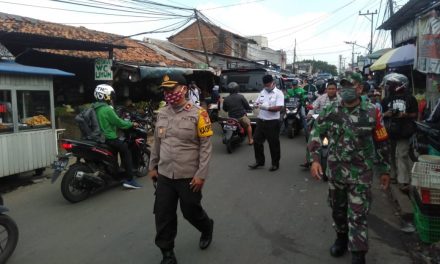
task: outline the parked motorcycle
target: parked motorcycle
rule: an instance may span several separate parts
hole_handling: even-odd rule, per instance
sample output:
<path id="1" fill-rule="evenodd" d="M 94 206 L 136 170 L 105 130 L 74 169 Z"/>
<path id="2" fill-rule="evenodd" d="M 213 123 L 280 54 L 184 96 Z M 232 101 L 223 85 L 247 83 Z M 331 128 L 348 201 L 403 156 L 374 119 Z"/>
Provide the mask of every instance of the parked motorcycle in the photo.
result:
<path id="1" fill-rule="evenodd" d="M 18 242 L 19 234 L 18 228 L 15 222 L 12 218 L 5 214 L 5 213 L 9 211 L 4 205 L 2 198 L 0 194 L 0 263 L 5 264 L 14 251 Z"/>
<path id="2" fill-rule="evenodd" d="M 241 125 L 237 119 L 231 118 L 229 118 L 224 120 L 220 121 L 221 127 L 222 125 L 223 137 L 223 144 L 225 144 L 228 153 L 232 153 L 235 146 L 243 141 L 246 136 L 245 130 L 244 129 Z"/>
<path id="3" fill-rule="evenodd" d="M 411 136 L 410 141 L 409 155 L 411 160 L 414 162 L 418 161 L 419 156 L 428 154 L 429 146 L 433 148 L 438 151 L 440 151 L 440 130 L 427 123 L 423 122 L 419 122 L 415 121 L 417 128 L 416 133 Z"/>
<path id="4" fill-rule="evenodd" d="M 124 178 L 125 173 L 118 161 L 118 153 L 108 145 L 94 141 L 67 139 L 60 140 L 61 147 L 68 152 L 60 156 L 53 166 L 54 172 L 52 179 L 52 183 L 54 183 L 67 166 L 71 157 L 75 157 L 76 161 L 70 166 L 64 175 L 61 184 L 61 191 L 64 198 L 70 202 L 74 203 L 79 202 L 87 198 L 92 194 L 105 188 L 121 182 Z M 124 131 L 124 139 L 127 143 L 130 149 L 134 149 L 134 153 L 133 158 L 138 166 L 137 173 L 142 176 L 147 175 L 150 156 L 149 146 L 147 142 L 147 123 L 144 119 L 132 116 L 132 121 L 140 123 L 139 127 L 128 129 Z"/>
<path id="5" fill-rule="evenodd" d="M 287 134 L 288 138 L 292 138 L 300 133 L 300 131 L 302 128 L 302 124 L 300 114 L 300 108 L 301 104 L 299 98 L 295 97 L 290 97 L 285 100 L 285 107 L 284 120 L 284 124 Z"/>

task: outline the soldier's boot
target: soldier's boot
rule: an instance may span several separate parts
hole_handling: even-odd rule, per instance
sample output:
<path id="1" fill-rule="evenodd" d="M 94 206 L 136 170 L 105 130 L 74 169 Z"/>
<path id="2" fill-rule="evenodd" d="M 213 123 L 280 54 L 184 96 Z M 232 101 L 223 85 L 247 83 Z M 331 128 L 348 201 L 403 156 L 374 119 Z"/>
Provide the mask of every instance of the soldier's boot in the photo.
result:
<path id="1" fill-rule="evenodd" d="M 335 257 L 339 257 L 345 254 L 347 250 L 348 246 L 348 234 L 346 233 L 337 233 L 337 238 L 332 246 L 331 245 L 330 252 L 331 256 Z"/>
<path id="2" fill-rule="evenodd" d="M 365 258 L 366 251 L 353 251 L 352 254 L 352 264 L 364 264 L 366 263 Z"/>
<path id="3" fill-rule="evenodd" d="M 173 251 L 174 250 L 161 250 L 162 252 L 163 258 L 160 264 L 177 264 L 177 260 Z"/>

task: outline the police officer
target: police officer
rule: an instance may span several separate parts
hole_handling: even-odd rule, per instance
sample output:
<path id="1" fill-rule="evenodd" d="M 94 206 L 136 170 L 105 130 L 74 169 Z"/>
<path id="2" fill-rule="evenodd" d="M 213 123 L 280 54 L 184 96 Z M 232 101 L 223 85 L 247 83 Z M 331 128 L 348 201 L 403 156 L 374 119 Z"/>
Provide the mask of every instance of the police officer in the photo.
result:
<path id="1" fill-rule="evenodd" d="M 176 212 L 178 201 L 185 219 L 201 232 L 199 247 L 204 250 L 209 246 L 212 240 L 213 228 L 213 222 L 201 206 L 202 188 L 208 175 L 208 166 L 211 156 L 212 147 L 210 138 L 213 134 L 208 114 L 204 109 L 187 101 L 185 96 L 188 90 L 184 76 L 180 74 L 170 74 L 164 76 L 161 86 L 164 90 L 164 96 L 168 106 L 159 110 L 154 136 L 154 140 L 149 167 L 149 176 L 157 183 L 156 195 L 154 207 L 157 234 L 155 240 L 156 245 L 161 249 L 163 256 L 162 264 L 171 264 L 178 263 L 173 251 L 174 243 L 177 232 L 177 217 Z"/>
<path id="2" fill-rule="evenodd" d="M 278 170 L 280 157 L 280 143 L 279 139 L 280 129 L 280 111 L 284 105 L 284 93 L 276 87 L 272 75 L 264 75 L 263 80 L 264 88 L 261 92 L 254 105 L 260 109 L 256 126 L 256 130 L 254 134 L 254 149 L 256 162 L 248 166 L 252 169 L 256 169 L 260 166 L 264 166 L 265 160 L 263 143 L 267 138 L 269 145 L 272 161 L 272 165 L 269 170 L 274 171 Z"/>
<path id="3" fill-rule="evenodd" d="M 329 152 L 326 172 L 329 179 L 329 203 L 331 207 L 337 239 L 330 249 L 331 255 L 335 257 L 341 256 L 349 249 L 352 254 L 352 264 L 365 264 L 365 255 L 368 250 L 367 217 L 371 202 L 371 186 L 373 178 L 373 165 L 376 161 L 382 187 L 386 190 L 389 186 L 389 169 L 387 141 L 388 137 L 386 130 L 383 125 L 381 114 L 374 105 L 360 98 L 359 90 L 355 86 L 351 79 L 342 79 L 340 83 L 342 87 L 340 92 L 341 102 L 336 104 L 332 104 L 322 110 L 311 132 L 311 137 L 308 145 L 311 155 L 311 173 L 314 178 L 320 179 L 323 174 L 320 159 L 321 137 L 327 135 L 329 142 Z"/>

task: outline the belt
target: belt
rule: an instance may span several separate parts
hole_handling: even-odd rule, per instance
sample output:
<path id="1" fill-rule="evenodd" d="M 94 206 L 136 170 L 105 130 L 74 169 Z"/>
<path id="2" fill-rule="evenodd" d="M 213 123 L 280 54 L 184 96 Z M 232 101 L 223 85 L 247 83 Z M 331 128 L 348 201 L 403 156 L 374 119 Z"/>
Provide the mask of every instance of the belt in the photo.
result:
<path id="1" fill-rule="evenodd" d="M 258 119 L 259 121 L 264 122 L 272 122 L 277 121 L 278 123 L 279 119 L 269 119 L 271 120 Z"/>

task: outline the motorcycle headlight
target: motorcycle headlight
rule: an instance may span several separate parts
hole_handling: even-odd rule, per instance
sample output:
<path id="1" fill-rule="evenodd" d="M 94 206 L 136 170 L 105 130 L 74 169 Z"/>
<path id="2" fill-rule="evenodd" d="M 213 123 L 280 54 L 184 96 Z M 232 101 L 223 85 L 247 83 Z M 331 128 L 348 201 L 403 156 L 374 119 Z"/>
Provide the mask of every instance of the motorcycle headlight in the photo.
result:
<path id="1" fill-rule="evenodd" d="M 297 108 L 293 110 L 292 109 L 292 113 L 295 114 L 299 111 L 298 110 Z"/>
<path id="2" fill-rule="evenodd" d="M 322 145 L 324 146 L 328 146 L 329 141 L 328 141 L 327 137 L 324 137 L 323 141 L 322 139 Z"/>

